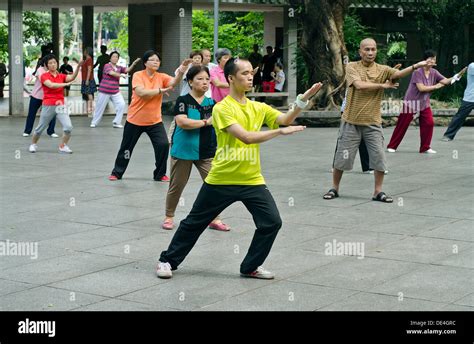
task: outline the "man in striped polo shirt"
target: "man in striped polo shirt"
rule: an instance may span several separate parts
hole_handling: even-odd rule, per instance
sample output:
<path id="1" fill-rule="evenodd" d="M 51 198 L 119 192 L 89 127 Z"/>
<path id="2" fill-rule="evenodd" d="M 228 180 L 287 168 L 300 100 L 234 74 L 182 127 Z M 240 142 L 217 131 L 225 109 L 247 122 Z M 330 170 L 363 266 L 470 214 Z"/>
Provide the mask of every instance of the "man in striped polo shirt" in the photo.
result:
<path id="1" fill-rule="evenodd" d="M 408 75 L 418 68 L 428 65 L 433 62 L 425 61 L 419 62 L 402 70 L 397 69 L 375 63 L 377 52 L 377 46 L 375 40 L 371 38 L 366 38 L 360 42 L 359 54 L 362 61 L 349 63 L 346 68 L 346 79 L 347 95 L 346 106 L 343 113 L 339 132 L 337 149 L 334 161 L 333 178 L 333 187 L 322 197 L 327 200 L 339 197 L 339 187 L 343 172 L 352 169 L 356 153 L 362 139 L 365 141 L 369 155 L 370 169 L 374 169 L 375 187 L 372 199 L 386 203 L 393 203 L 393 198 L 386 195 L 382 190 L 384 172 L 387 168 L 385 159 L 381 112 L 381 105 L 384 89 L 396 89 L 399 85 L 394 81 Z"/>

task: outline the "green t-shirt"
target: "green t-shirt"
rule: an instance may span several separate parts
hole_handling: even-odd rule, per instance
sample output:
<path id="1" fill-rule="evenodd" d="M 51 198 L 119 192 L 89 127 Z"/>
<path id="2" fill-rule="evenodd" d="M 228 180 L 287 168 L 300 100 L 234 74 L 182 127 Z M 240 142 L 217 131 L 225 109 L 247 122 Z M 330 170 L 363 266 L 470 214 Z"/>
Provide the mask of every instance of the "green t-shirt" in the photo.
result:
<path id="1" fill-rule="evenodd" d="M 224 130 L 226 128 L 233 124 L 238 123 L 247 131 L 259 131 L 264 123 L 271 129 L 277 129 L 279 126 L 276 121 L 281 112 L 265 104 L 247 99 L 246 104 L 241 104 L 230 96 L 226 96 L 223 100 L 215 105 L 212 112 L 213 124 L 217 138 L 217 148 L 215 156 L 212 163 L 212 167 L 205 181 L 206 183 L 214 185 L 264 185 L 265 181 L 261 173 L 259 144 L 246 144 Z"/>

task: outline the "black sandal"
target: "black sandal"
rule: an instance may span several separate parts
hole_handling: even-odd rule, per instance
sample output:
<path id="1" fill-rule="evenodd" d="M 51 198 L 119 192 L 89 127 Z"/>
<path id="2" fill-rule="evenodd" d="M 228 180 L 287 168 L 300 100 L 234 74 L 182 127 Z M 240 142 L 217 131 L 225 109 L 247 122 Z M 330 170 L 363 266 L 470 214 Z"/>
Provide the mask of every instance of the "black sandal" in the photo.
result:
<path id="1" fill-rule="evenodd" d="M 330 189 L 323 197 L 323 199 L 328 200 L 333 199 L 339 197 L 338 193 L 336 189 Z"/>
<path id="2" fill-rule="evenodd" d="M 383 192 L 379 192 L 376 197 L 372 197 L 372 200 L 375 201 L 379 201 L 385 203 L 391 203 L 393 202 L 393 198 L 389 196 L 388 196 Z"/>

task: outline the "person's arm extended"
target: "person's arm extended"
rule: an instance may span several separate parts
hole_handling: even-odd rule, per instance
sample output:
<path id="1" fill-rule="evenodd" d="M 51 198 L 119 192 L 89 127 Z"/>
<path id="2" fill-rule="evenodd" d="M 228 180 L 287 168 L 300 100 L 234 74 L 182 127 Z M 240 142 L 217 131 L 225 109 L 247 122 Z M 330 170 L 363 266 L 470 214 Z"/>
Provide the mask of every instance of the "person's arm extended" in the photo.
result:
<path id="1" fill-rule="evenodd" d="M 221 81 L 216 77 L 211 80 L 215 87 L 220 88 L 229 88 L 230 86 L 227 82 L 223 82 Z"/>
<path id="2" fill-rule="evenodd" d="M 141 58 L 137 58 L 130 66 L 126 68 L 126 72 L 127 74 L 135 68 L 136 64 L 141 61 Z"/>
<path id="3" fill-rule="evenodd" d="M 427 86 L 422 83 L 416 83 L 416 85 L 417 89 L 421 92 L 432 92 L 435 90 L 437 90 L 445 86 L 446 85 L 441 82 L 444 80 L 450 80 L 448 79 L 443 79 L 438 83 L 432 86 Z"/>
<path id="4" fill-rule="evenodd" d="M 421 61 L 413 65 L 398 71 L 393 74 L 389 79 L 394 80 L 402 78 L 410 74 L 417 69 L 426 66 L 434 66 L 437 65 L 432 62 L 432 61 L 424 60 L 426 61 Z"/>
<path id="5" fill-rule="evenodd" d="M 453 84 L 455 82 L 460 80 L 465 73 L 467 71 L 468 67 L 464 67 L 461 71 L 450 78 L 444 78 L 438 82 L 446 86 L 449 85 Z"/>
<path id="6" fill-rule="evenodd" d="M 67 84 L 68 83 L 69 83 L 76 79 L 77 76 L 80 68 L 81 67 L 83 62 L 81 61 L 78 65 L 76 69 L 72 75 L 67 75 L 65 80 Z"/>
<path id="7" fill-rule="evenodd" d="M 54 89 L 61 88 L 67 86 L 68 86 L 72 83 L 68 82 L 64 83 L 54 83 L 50 80 L 45 80 L 43 84 L 44 85 L 49 88 Z"/>
<path id="8" fill-rule="evenodd" d="M 366 81 L 356 80 L 351 84 L 358 90 L 372 90 L 388 89 L 390 88 L 395 89 L 400 85 L 397 83 L 395 83 L 391 81 L 388 81 L 384 83 L 375 83 Z"/>
<path id="9" fill-rule="evenodd" d="M 282 125 L 290 125 L 301 112 L 302 108 L 298 107 L 299 106 L 295 106 L 290 110 L 284 114 L 279 115 L 276 121 L 277 124 Z M 300 98 L 301 101 L 306 102 L 320 90 L 322 86 L 322 83 L 316 83 L 311 86 Z"/>
<path id="10" fill-rule="evenodd" d="M 307 127 L 303 126 L 290 126 L 282 128 L 272 130 L 260 131 L 254 132 L 245 130 L 239 123 L 234 123 L 224 130 L 241 141 L 246 144 L 256 144 L 265 142 L 274 138 L 281 135 L 289 135 L 295 132 L 303 131 Z"/>
<path id="11" fill-rule="evenodd" d="M 210 125 L 210 121 L 208 120 L 196 120 L 188 118 L 186 114 L 180 114 L 175 117 L 176 121 L 176 124 L 181 128 L 187 130 L 197 129 L 200 128 Z"/>
<path id="12" fill-rule="evenodd" d="M 189 58 L 184 60 L 181 65 L 177 70 L 177 73 L 175 77 L 171 79 L 170 83 L 168 83 L 168 87 L 171 88 L 175 87 L 175 86 L 180 84 L 184 75 L 187 71 L 188 66 L 193 60 Z"/>
<path id="13" fill-rule="evenodd" d="M 148 90 L 143 87 L 145 86 L 139 85 L 135 87 L 135 92 L 137 96 L 144 98 L 150 98 L 158 95 L 172 89 L 172 87 L 162 88 Z"/>

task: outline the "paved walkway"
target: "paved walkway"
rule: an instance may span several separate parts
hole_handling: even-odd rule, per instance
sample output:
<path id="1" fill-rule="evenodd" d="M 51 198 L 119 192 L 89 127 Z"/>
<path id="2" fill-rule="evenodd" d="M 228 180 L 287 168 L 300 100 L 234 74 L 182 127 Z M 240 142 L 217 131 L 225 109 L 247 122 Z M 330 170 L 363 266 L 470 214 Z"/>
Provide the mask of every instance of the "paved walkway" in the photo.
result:
<path id="1" fill-rule="evenodd" d="M 439 142 L 444 129 L 436 126 L 433 146 L 439 153 L 431 156 L 417 154 L 418 129 L 411 127 L 398 152 L 388 156 L 390 173 L 386 176 L 385 191 L 395 197 L 396 202 L 391 205 L 370 201 L 374 177 L 361 173 L 358 159 L 354 171 L 344 175 L 340 199 L 325 202 L 321 196 L 331 186 L 330 170 L 337 128 L 314 128 L 290 137 L 281 137 L 261 146 L 264 175 L 278 205 L 284 224 L 264 267 L 277 273 L 274 281 L 242 279 L 238 274 L 240 263 L 250 243 L 254 227 L 251 217 L 242 204 L 235 204 L 223 213 L 224 220 L 234 228 L 228 233 L 206 230 L 194 249 L 171 280 L 160 280 L 155 276 L 154 269 L 159 253 L 166 248 L 174 232 L 160 229 L 167 184 L 152 182 L 153 156 L 150 140 L 144 136 L 138 144 L 128 170 L 121 182 L 107 181 L 121 138 L 121 130 L 110 127 L 112 117 L 106 117 L 99 128 L 89 129 L 89 119 L 75 117 L 71 145 L 74 155 L 57 154 L 57 139 L 42 137 L 36 155 L 26 152 L 30 139 L 21 137 L 24 118 L 0 118 L 0 254 L 0 310 L 474 310 L 474 211 L 473 160 L 474 127 L 463 128 L 454 142 Z M 194 170 L 177 215 L 181 220 L 188 212 L 202 183 Z M 19 257 L 13 253 L 21 243 L 32 250 Z M 393 128 L 386 128 L 386 141 L 390 138 Z M 349 247 L 360 248 L 350 255 Z"/>

